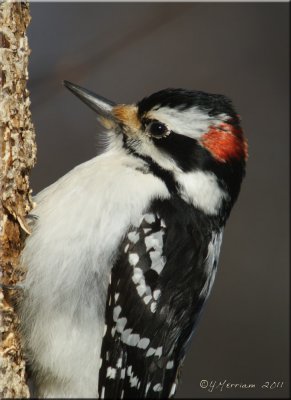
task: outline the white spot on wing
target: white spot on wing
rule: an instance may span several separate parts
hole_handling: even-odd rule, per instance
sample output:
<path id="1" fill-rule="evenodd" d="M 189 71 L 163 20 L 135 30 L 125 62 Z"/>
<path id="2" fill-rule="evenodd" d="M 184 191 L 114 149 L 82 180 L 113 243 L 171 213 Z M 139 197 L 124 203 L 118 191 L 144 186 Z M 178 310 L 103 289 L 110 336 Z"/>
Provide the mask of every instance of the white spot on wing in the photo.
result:
<path id="1" fill-rule="evenodd" d="M 169 361 L 166 366 L 166 369 L 172 369 L 174 365 L 173 361 Z"/>
<path id="2" fill-rule="evenodd" d="M 132 232 L 128 233 L 128 238 L 131 242 L 135 244 L 136 243 L 138 242 L 139 238 L 139 233 L 137 232 Z"/>
<path id="3" fill-rule="evenodd" d="M 174 383 L 171 388 L 170 395 L 168 396 L 173 396 L 175 394 L 176 388 L 176 383 Z"/>
<path id="4" fill-rule="evenodd" d="M 161 290 L 157 289 L 158 290 L 154 290 L 153 295 L 153 297 L 156 301 L 158 299 L 161 293 Z"/>
<path id="5" fill-rule="evenodd" d="M 157 348 L 155 352 L 155 355 L 159 357 L 162 355 L 162 346 L 161 346 Z"/>
<path id="6" fill-rule="evenodd" d="M 120 318 L 118 319 L 116 324 L 116 328 L 119 333 L 122 333 L 127 322 L 127 320 L 124 316 L 124 318 Z"/>
<path id="7" fill-rule="evenodd" d="M 130 334 L 127 339 L 127 345 L 132 346 L 136 346 L 138 343 L 140 339 L 140 338 L 139 334 Z"/>
<path id="8" fill-rule="evenodd" d="M 130 379 L 130 383 L 131 387 L 137 387 L 138 381 L 137 377 L 131 377 Z"/>
<path id="9" fill-rule="evenodd" d="M 121 308 L 120 306 L 116 306 L 115 308 L 114 306 L 113 313 L 113 320 L 116 322 L 122 309 Z"/>
<path id="10" fill-rule="evenodd" d="M 141 269 L 136 267 L 137 268 L 134 268 L 132 279 L 135 284 L 138 284 L 140 282 L 141 278 L 145 277 L 144 276 L 143 271 Z"/>
<path id="11" fill-rule="evenodd" d="M 161 253 L 158 251 L 151 251 L 149 254 L 152 262 L 151 269 L 155 270 L 158 274 L 160 274 L 166 262 L 166 261 L 165 257 L 161 257 Z"/>
<path id="12" fill-rule="evenodd" d="M 132 365 L 128 366 L 127 371 L 127 376 L 131 376 L 132 374 L 132 366 L 130 366 Z"/>
<path id="13" fill-rule="evenodd" d="M 149 382 L 146 387 L 146 395 L 151 385 L 151 382 Z"/>
<path id="14" fill-rule="evenodd" d="M 160 232 L 154 232 L 154 233 L 150 235 L 145 237 L 145 243 L 147 251 L 151 249 L 152 248 L 156 250 L 161 250 L 163 246 L 163 238 L 164 232 L 162 231 L 158 231 Z"/>
<path id="15" fill-rule="evenodd" d="M 161 384 L 156 384 L 155 386 L 154 384 L 153 391 L 155 392 L 159 392 L 163 389 L 162 388 Z"/>
<path id="16" fill-rule="evenodd" d="M 145 294 L 146 290 L 146 286 L 143 284 L 139 284 L 141 285 L 137 286 L 137 291 L 140 297 L 141 297 Z"/>
<path id="17" fill-rule="evenodd" d="M 123 342 L 127 344 L 127 342 L 128 338 L 132 331 L 132 329 L 126 329 L 126 330 L 122 332 L 121 339 Z"/>
<path id="18" fill-rule="evenodd" d="M 135 267 L 133 271 L 133 275 L 132 278 L 133 282 L 137 285 L 136 289 L 138 293 L 138 294 L 141 298 L 144 294 L 148 295 L 151 294 L 151 289 L 146 284 L 143 272 L 140 268 L 136 267 Z"/>
<path id="19" fill-rule="evenodd" d="M 107 369 L 106 378 L 113 379 L 115 379 L 116 375 L 116 369 L 114 368 L 108 367 Z"/>
<path id="20" fill-rule="evenodd" d="M 143 300 L 145 304 L 147 304 L 151 301 L 152 297 L 151 295 L 148 295 L 144 297 Z"/>
<path id="21" fill-rule="evenodd" d="M 145 349 L 147 348 L 150 342 L 151 341 L 147 338 L 144 338 L 140 339 L 140 340 L 137 346 L 138 348 Z"/>
<path id="22" fill-rule="evenodd" d="M 147 357 L 154 355 L 156 351 L 157 350 L 153 348 L 149 348 L 146 354 L 146 358 Z"/>
<path id="23" fill-rule="evenodd" d="M 129 262 L 133 267 L 137 264 L 139 260 L 139 256 L 135 253 L 130 253 L 129 256 Z"/>
<path id="24" fill-rule="evenodd" d="M 157 305 L 157 303 L 155 302 L 153 302 L 150 307 L 152 313 L 155 313 Z"/>
<path id="25" fill-rule="evenodd" d="M 145 214 L 144 218 L 146 222 L 150 224 L 154 222 L 155 220 L 155 216 L 152 214 L 146 213 L 148 214 Z"/>

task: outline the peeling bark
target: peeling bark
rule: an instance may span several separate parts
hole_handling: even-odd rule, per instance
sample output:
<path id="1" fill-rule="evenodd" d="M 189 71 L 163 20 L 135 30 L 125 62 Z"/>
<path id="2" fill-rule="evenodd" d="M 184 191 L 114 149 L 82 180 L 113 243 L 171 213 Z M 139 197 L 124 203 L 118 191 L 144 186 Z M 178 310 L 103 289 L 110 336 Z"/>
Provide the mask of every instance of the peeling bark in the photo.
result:
<path id="1" fill-rule="evenodd" d="M 26 215 L 33 207 L 29 182 L 29 173 L 35 162 L 36 150 L 34 129 L 31 120 L 29 93 L 26 87 L 28 75 L 27 70 L 29 51 L 26 29 L 30 21 L 29 6 L 27 2 L 1 2 L 0 7 L 0 116 L 1 160 L 0 171 L 1 183 L 0 234 L 1 285 L 14 285 L 20 281 L 24 272 L 19 266 L 19 258 L 25 237 L 30 231 L 25 219 Z M 19 322 L 13 307 L 13 302 L 9 294 L 10 290 L 4 290 L 0 289 L 0 302 L 1 318 L 0 325 L 1 333 L 0 356 L 0 397 L 5 398 L 29 397 L 29 392 L 25 379 L 25 364 L 21 350 L 19 336 L 17 331 Z"/>

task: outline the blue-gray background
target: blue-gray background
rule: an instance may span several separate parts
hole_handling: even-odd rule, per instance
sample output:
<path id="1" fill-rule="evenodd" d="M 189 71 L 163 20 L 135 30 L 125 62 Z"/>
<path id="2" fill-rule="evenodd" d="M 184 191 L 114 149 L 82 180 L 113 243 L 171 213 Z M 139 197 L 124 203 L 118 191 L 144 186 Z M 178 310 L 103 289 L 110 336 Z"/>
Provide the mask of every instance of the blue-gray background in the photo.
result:
<path id="1" fill-rule="evenodd" d="M 62 79 L 73 81 L 117 102 L 133 102 L 157 90 L 168 87 L 181 87 L 225 94 L 231 97 L 241 117 L 250 148 L 247 176 L 238 202 L 233 211 L 226 229 L 217 278 L 211 295 L 194 337 L 191 349 L 186 360 L 178 393 L 178 397 L 231 398 L 235 397 L 278 398 L 288 396 L 289 365 L 288 260 L 288 115 L 289 109 L 288 52 L 288 4 L 188 3 L 123 3 L 31 3 L 32 21 L 29 28 L 29 38 L 32 51 L 29 70 L 33 120 L 36 126 L 38 149 L 38 163 L 32 174 L 32 185 L 35 193 L 57 179 L 73 167 L 96 155 L 98 128 L 94 114 L 61 86 Z M 215 389 L 212 393 L 199 387 L 202 379 L 209 381 L 254 384 L 256 389 Z M 265 381 L 285 382 L 282 389 L 261 389 Z"/>

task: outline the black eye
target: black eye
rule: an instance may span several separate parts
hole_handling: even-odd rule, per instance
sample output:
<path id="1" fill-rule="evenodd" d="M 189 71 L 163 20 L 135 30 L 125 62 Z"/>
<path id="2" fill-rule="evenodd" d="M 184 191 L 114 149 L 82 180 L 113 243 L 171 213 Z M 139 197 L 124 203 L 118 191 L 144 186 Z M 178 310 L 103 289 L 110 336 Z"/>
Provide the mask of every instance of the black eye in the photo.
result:
<path id="1" fill-rule="evenodd" d="M 153 137 L 157 138 L 161 138 L 169 135 L 170 133 L 170 132 L 166 125 L 156 120 L 151 120 L 153 121 L 149 121 L 146 125 L 146 130 L 145 128 L 146 133 Z"/>

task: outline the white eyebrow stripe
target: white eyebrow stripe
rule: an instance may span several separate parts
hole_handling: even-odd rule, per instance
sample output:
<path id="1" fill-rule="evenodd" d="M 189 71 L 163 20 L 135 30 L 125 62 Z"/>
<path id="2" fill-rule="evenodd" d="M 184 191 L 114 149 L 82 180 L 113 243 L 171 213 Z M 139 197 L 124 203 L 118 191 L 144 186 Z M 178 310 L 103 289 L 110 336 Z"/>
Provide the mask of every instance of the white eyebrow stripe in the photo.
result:
<path id="1" fill-rule="evenodd" d="M 204 112 L 196 106 L 184 110 L 180 110 L 173 108 L 166 107 L 162 107 L 158 109 L 151 110 L 146 116 L 152 119 L 156 119 L 161 122 L 165 123 L 168 128 L 176 133 L 196 139 L 200 138 L 202 134 L 207 132 L 209 130 L 210 126 L 217 125 L 224 121 L 228 118 L 227 114 L 220 114 L 214 117 L 209 116 L 206 111 Z"/>

